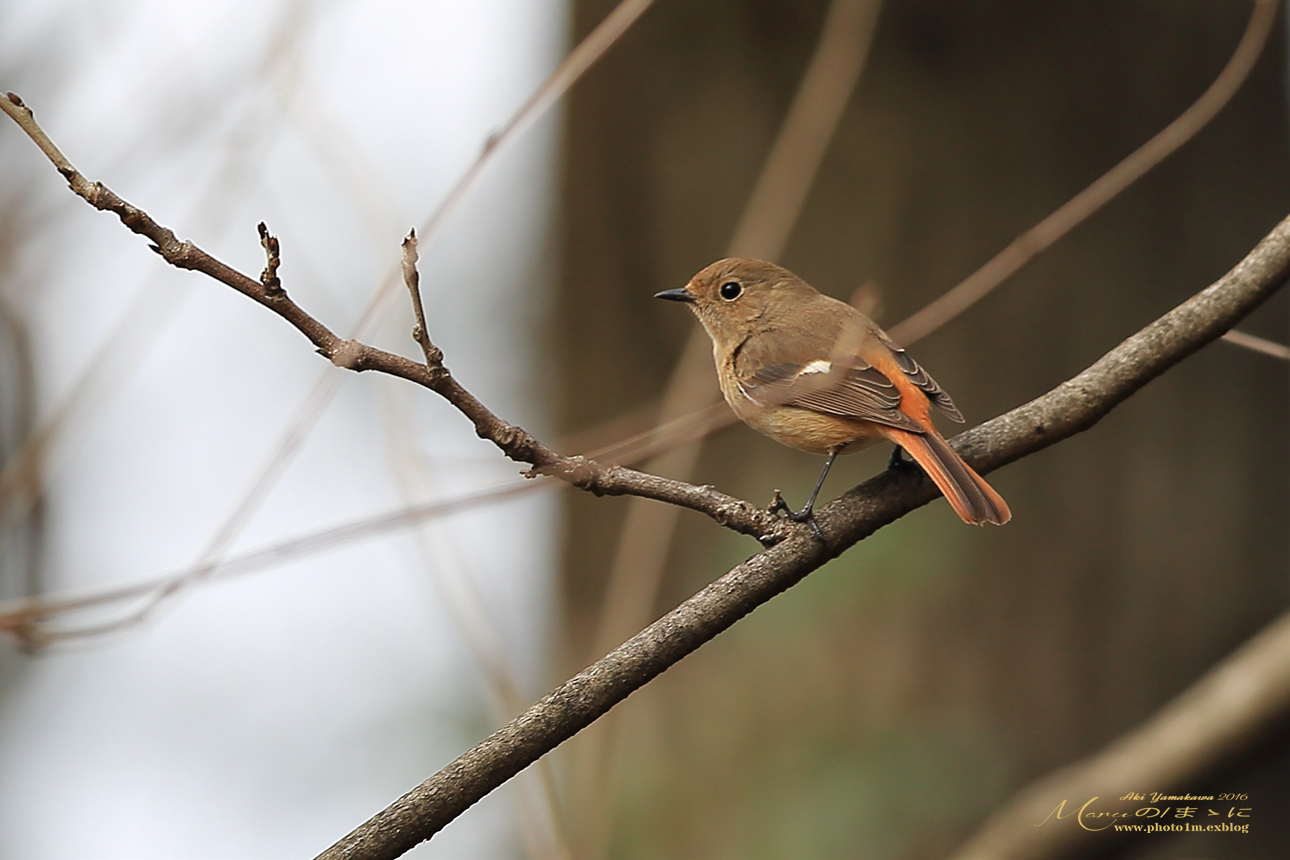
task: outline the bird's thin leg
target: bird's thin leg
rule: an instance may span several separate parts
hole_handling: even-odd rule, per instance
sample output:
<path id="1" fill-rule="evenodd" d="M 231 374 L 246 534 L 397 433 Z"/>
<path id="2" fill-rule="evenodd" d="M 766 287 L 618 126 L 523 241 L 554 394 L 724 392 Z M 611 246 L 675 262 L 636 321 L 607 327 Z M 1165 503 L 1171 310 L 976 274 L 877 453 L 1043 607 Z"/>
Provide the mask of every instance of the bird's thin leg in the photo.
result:
<path id="1" fill-rule="evenodd" d="M 888 469 L 903 469 L 911 466 L 911 461 L 905 459 L 903 449 L 899 444 L 894 445 L 892 453 L 888 462 Z"/>
<path id="2" fill-rule="evenodd" d="M 837 455 L 837 449 L 829 453 L 815 486 L 803 508 L 796 512 L 788 511 L 789 517 L 797 522 L 813 521 L 813 506 L 821 490 L 826 478 Z"/>
<path id="3" fill-rule="evenodd" d="M 814 488 L 806 504 L 801 510 L 794 512 L 784 500 L 778 489 L 775 490 L 772 502 L 767 509 L 769 513 L 785 512 L 789 518 L 796 522 L 807 522 L 821 542 L 827 543 L 814 518 L 813 511 L 814 504 L 821 490 L 827 475 L 838 453 L 838 449 L 830 452 Z"/>

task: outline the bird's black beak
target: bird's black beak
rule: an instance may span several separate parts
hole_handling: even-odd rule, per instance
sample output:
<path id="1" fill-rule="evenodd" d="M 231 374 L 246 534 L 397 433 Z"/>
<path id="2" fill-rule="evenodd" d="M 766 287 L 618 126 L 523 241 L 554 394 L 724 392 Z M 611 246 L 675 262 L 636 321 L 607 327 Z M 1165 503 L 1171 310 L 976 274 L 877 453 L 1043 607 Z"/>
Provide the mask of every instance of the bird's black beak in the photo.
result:
<path id="1" fill-rule="evenodd" d="M 655 298 L 688 303 L 693 303 L 696 299 L 684 288 L 675 288 L 677 289 L 666 290 L 655 294 Z"/>

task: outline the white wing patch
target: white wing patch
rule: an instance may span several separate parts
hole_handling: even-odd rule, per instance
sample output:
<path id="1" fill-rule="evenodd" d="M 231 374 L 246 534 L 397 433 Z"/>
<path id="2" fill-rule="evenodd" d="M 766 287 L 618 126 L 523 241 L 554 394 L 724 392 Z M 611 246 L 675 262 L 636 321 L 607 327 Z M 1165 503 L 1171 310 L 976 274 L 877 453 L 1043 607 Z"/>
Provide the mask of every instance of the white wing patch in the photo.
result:
<path id="1" fill-rule="evenodd" d="M 762 407 L 782 405 L 789 402 L 805 393 L 817 390 L 826 380 L 803 379 L 809 376 L 827 376 L 832 370 L 831 361 L 816 359 L 799 367 L 787 364 L 762 368 L 761 376 L 766 378 L 757 381 L 770 384 L 746 386 L 741 379 L 736 378 L 736 383 L 744 397 L 755 404 Z M 793 383 L 796 381 L 806 384 L 804 388 L 800 386 L 794 390 Z"/>

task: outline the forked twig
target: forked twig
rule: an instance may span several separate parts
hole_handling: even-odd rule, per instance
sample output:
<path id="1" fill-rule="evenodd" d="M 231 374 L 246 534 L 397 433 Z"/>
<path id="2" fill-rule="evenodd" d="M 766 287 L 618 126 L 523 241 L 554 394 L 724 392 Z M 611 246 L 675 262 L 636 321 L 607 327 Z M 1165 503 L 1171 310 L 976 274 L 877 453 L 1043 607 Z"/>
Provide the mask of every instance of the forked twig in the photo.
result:
<path id="1" fill-rule="evenodd" d="M 441 365 L 443 360 L 443 353 L 430 341 L 420 289 L 420 278 L 417 266 L 418 256 L 416 231 L 414 227 L 402 242 L 401 268 L 404 282 L 408 289 L 415 319 L 415 323 L 412 336 L 421 348 L 428 368 Z"/>
<path id="2" fill-rule="evenodd" d="M 200 272 L 230 287 L 277 314 L 303 334 L 333 365 L 355 371 L 375 370 L 416 383 L 439 394 L 471 420 L 479 436 L 494 443 L 509 458 L 533 466 L 529 473 L 550 475 L 598 495 L 638 495 L 705 512 L 726 527 L 769 541 L 781 540 L 791 532 L 783 522 L 765 514 L 753 505 L 715 491 L 578 456 L 569 457 L 558 454 L 524 429 L 502 420 L 457 382 L 441 360 L 423 364 L 354 340 L 341 338 L 293 301 L 282 288 L 271 289 L 216 259 L 190 241 L 179 240 L 172 231 L 156 222 L 148 213 L 119 197 L 102 183 L 87 180 L 52 143 L 19 97 L 10 93 L 0 100 L 0 107 L 39 145 L 76 193 L 96 208 L 116 214 L 127 228 L 149 239 L 151 248 L 173 266 Z"/>
<path id="3" fill-rule="evenodd" d="M 430 236 L 446 221 L 505 142 L 514 139 L 544 114 L 632 25 L 652 4 L 654 0 L 622 0 L 570 53 L 532 95 L 498 131 L 490 135 L 478 155 L 422 225 L 421 235 Z M 216 531 L 194 566 L 194 573 L 167 586 L 141 609 L 117 622 L 76 632 L 80 635 L 99 635 L 142 620 L 166 599 L 191 584 L 206 579 L 215 570 L 283 472 L 335 392 L 338 377 L 325 373 L 309 392 L 267 462 L 258 471 L 252 483 Z M 23 127 L 71 184 L 74 168 L 32 118 L 28 127 L 11 107 L 26 109 L 18 97 L 12 94 L 4 109 Z M 365 337 L 393 295 L 395 277 L 384 278 L 356 326 L 351 340 Z M 185 267 L 186 252 L 176 244 L 162 246 L 154 242 L 154 250 L 167 249 L 163 254 L 172 265 Z M 93 201 L 94 188 L 73 185 L 73 190 L 99 208 L 110 208 Z M 350 359 L 350 352 L 342 351 L 334 355 L 344 367 Z"/>

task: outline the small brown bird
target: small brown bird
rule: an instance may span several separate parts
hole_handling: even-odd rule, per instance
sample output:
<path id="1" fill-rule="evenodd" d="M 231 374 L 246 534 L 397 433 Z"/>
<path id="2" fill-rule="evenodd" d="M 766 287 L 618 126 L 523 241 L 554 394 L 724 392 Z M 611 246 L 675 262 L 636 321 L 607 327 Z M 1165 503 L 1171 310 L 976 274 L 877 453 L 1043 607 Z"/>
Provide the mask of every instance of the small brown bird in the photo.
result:
<path id="1" fill-rule="evenodd" d="M 950 398 L 924 370 L 868 318 L 848 304 L 821 294 L 787 269 L 759 260 L 732 258 L 713 263 L 695 275 L 685 287 L 658 293 L 655 297 L 688 303 L 711 338 L 720 386 L 727 403 L 743 422 L 782 444 L 828 457 L 806 506 L 789 516 L 798 521 L 810 520 L 816 498 L 837 455 L 859 449 L 884 438 L 898 445 L 893 463 L 902 448 L 923 468 L 964 522 L 1006 524 L 1012 515 L 1006 503 L 950 446 L 931 423 L 931 406 L 960 424 L 964 419 Z"/>

